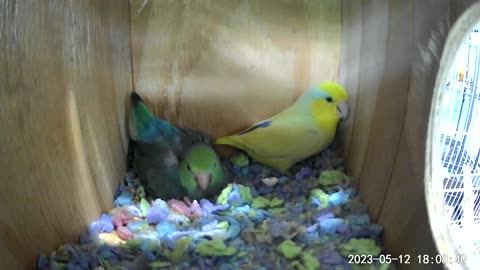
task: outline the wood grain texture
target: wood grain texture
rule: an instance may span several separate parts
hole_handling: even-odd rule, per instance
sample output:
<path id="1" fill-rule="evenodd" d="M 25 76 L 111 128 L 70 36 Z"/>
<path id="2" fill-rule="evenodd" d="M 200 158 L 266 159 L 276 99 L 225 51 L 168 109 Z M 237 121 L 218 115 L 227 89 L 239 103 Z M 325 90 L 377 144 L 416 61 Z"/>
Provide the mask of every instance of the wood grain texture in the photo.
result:
<path id="1" fill-rule="evenodd" d="M 144 0 L 132 1 L 131 17 L 132 31 L 133 76 L 135 89 L 144 97 L 155 113 L 177 125 L 201 129 L 215 138 L 239 131 L 258 121 L 274 115 L 288 106 L 307 88 L 326 79 L 338 81 L 341 28 L 341 2 L 333 0 L 323 1 L 240 1 L 196 1 L 150 0 L 141 12 L 136 12 Z"/>
<path id="2" fill-rule="evenodd" d="M 2 183 L 0 194 L 0 257 L 6 269 L 33 269 L 36 262 L 36 256 L 43 252 L 49 252 L 62 243 L 77 240 L 81 232 L 88 223 L 98 218 L 102 210 L 108 210 L 112 205 L 113 194 L 123 174 L 126 138 L 122 116 L 126 99 L 131 88 L 131 73 L 129 41 L 129 1 L 26 1 L 0 0 L 0 168 Z"/>
<path id="3" fill-rule="evenodd" d="M 431 101 L 440 58 L 449 26 L 449 1 L 430 1 L 413 1 L 413 11 L 411 19 L 414 23 L 413 36 L 416 45 L 413 49 L 412 67 L 410 71 L 410 80 L 408 89 L 407 104 L 396 159 L 385 196 L 378 222 L 382 224 L 387 228 L 384 239 L 384 243 L 392 254 L 411 254 L 415 256 L 422 254 L 434 256 L 438 254 L 431 230 L 426 205 L 423 181 L 425 166 L 425 149 Z M 415 264 L 411 269 L 439 269 L 439 266 L 428 266 Z"/>
<path id="4" fill-rule="evenodd" d="M 362 22 L 361 1 L 352 1 L 348 4 L 342 4 L 342 39 L 340 55 L 340 65 L 339 82 L 348 90 L 349 98 L 347 102 L 349 106 L 350 116 L 339 125 L 338 135 L 336 139 L 343 148 L 343 155 L 347 156 L 353 140 L 359 138 L 358 134 L 353 134 L 354 125 L 357 106 L 357 102 L 359 97 L 359 80 L 361 80 L 360 73 L 360 65 L 361 49 L 359 45 L 362 41 L 362 36 L 358 33 L 362 33 Z M 352 173 L 359 170 L 354 168 L 353 160 L 349 160 L 349 168 Z M 360 162 L 355 163 L 360 165 Z M 358 143 L 354 145 L 360 145 Z"/>
<path id="5" fill-rule="evenodd" d="M 367 203 L 373 219 L 385 227 L 384 242 L 388 252 L 395 256 L 406 254 L 413 256 L 420 254 L 437 254 L 427 213 L 423 181 L 425 168 L 425 146 L 431 99 L 438 67 L 438 62 L 449 27 L 449 21 L 455 20 L 473 1 L 462 1 L 458 2 L 446 0 L 438 1 L 372 1 L 363 1 L 361 6 L 353 1 L 343 1 L 343 33 L 340 77 L 350 89 L 355 89 L 356 98 L 350 101 L 355 104 L 354 117 L 344 130 L 345 151 L 348 167 L 351 173 L 359 178 L 359 186 L 363 201 Z M 399 266 L 403 269 L 437 269 L 440 266 L 425 266 L 415 264 L 407 266 Z M 360 47 L 360 56 L 355 57 L 356 47 Z M 371 30 L 375 24 L 384 30 Z M 356 29 L 351 35 L 347 35 L 348 29 Z M 359 22 L 362 26 L 359 30 Z"/>
<path id="6" fill-rule="evenodd" d="M 351 116 L 341 129 L 348 169 L 358 179 L 363 200 L 368 204 L 375 221 L 384 225 L 386 250 L 394 256 L 436 253 L 427 215 L 423 183 L 426 132 L 433 88 L 438 66 L 436 60 L 442 48 L 442 38 L 432 55 L 424 54 L 434 32 L 446 33 L 450 24 L 474 1 L 435 0 L 421 1 L 380 0 L 348 1 L 281 0 L 249 1 L 150 0 L 141 12 L 136 12 L 144 0 L 129 1 L 26 1 L 0 0 L 0 161 L 0 170 L 3 179 L 0 197 L 0 257 L 8 269 L 32 269 L 37 254 L 50 251 L 63 242 L 76 240 L 87 223 L 97 218 L 102 210 L 110 209 L 114 190 L 122 176 L 126 148 L 125 113 L 127 97 L 133 85 L 157 114 L 178 125 L 202 129 L 214 137 L 236 132 L 287 107 L 308 87 L 325 79 L 340 80 L 350 94 Z M 427 269 L 416 264 L 407 269 Z"/>
<path id="7" fill-rule="evenodd" d="M 411 52 L 414 48 L 412 28 L 413 5 L 412 1 L 363 1 L 361 6 L 353 1 L 344 1 L 344 10 L 349 12 L 344 14 L 344 32 L 348 29 L 357 29 L 351 36 L 344 36 L 343 48 L 360 48 L 358 51 L 345 49 L 341 69 L 341 75 L 357 93 L 354 103 L 353 120 L 344 133 L 348 136 L 345 152 L 347 166 L 352 174 L 359 177 L 359 184 L 362 194 L 369 206 L 372 217 L 376 219 L 380 212 L 391 173 L 396 154 L 402 126 L 409 83 L 409 74 L 411 63 Z M 360 57 L 352 58 L 352 54 L 358 53 Z"/>
<path id="8" fill-rule="evenodd" d="M 353 175 L 359 176 L 365 161 L 364 157 L 370 135 L 373 116 L 375 112 L 376 100 L 384 72 L 386 60 L 386 48 L 389 19 L 388 14 L 389 2 L 381 0 L 365 1 L 343 1 L 343 8 L 344 12 L 342 29 L 346 33 L 352 29 L 351 35 L 343 35 L 342 45 L 343 51 L 340 72 L 343 83 L 356 95 L 349 101 L 352 107 L 351 116 L 343 132 L 345 134 L 350 134 L 345 143 L 345 150 L 346 164 Z"/>
<path id="9" fill-rule="evenodd" d="M 360 174 L 359 188 L 363 191 L 363 196 L 369 198 L 370 211 L 373 218 L 377 219 L 384 199 L 376 194 L 385 194 L 388 186 L 388 180 L 391 175 L 397 152 L 404 119 L 410 77 L 410 71 L 415 43 L 413 41 L 413 1 L 400 1 L 389 1 L 388 16 L 388 27 L 385 51 L 377 52 L 378 57 L 385 59 L 384 66 L 380 67 L 381 73 L 381 78 L 378 91 L 368 140 L 364 157 L 364 161 Z"/>

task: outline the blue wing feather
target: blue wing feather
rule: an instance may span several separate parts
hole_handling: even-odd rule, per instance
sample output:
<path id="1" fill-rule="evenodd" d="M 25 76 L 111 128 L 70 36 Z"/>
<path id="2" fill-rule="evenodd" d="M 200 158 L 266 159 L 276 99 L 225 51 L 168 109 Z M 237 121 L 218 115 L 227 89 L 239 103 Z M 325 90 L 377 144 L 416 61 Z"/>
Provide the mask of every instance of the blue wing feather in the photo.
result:
<path id="1" fill-rule="evenodd" d="M 180 130 L 166 121 L 164 121 L 156 117 L 154 117 L 139 129 L 138 139 L 142 141 L 147 143 L 151 143 L 162 142 L 170 143 L 177 138 L 180 134 Z"/>
<path id="2" fill-rule="evenodd" d="M 268 120 L 261 122 L 239 133 L 238 135 L 240 135 L 248 133 L 259 128 L 265 128 L 271 125 L 271 120 Z"/>

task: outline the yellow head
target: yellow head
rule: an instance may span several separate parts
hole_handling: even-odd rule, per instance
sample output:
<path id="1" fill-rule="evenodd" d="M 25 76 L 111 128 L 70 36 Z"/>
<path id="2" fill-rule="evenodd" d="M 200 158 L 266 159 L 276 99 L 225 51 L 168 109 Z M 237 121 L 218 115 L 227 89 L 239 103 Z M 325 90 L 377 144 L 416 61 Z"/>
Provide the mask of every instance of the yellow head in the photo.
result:
<path id="1" fill-rule="evenodd" d="M 343 87 L 336 83 L 331 81 L 326 81 L 308 90 L 299 98 L 298 103 L 304 106 L 311 106 L 311 108 L 315 118 L 322 117 L 322 118 L 329 117 L 336 117 L 338 113 L 338 118 L 343 119 L 347 118 L 348 112 L 348 107 L 345 101 L 348 99 L 348 95 L 346 91 Z"/>
<path id="2" fill-rule="evenodd" d="M 317 87 L 313 88 L 314 91 L 322 93 L 326 93 L 331 97 L 333 98 L 334 103 L 338 105 L 341 102 L 348 99 L 348 95 L 345 89 L 337 83 L 330 81 L 325 81 L 318 85 Z"/>

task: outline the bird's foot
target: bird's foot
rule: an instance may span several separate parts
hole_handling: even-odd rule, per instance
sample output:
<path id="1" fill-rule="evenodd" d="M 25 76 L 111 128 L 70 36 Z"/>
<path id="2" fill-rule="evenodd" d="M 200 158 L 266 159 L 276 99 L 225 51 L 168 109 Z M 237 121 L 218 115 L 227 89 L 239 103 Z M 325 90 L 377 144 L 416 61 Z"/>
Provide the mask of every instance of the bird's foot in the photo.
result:
<path id="1" fill-rule="evenodd" d="M 172 199 L 168 202 L 170 207 L 176 212 L 182 214 L 191 219 L 195 219 L 200 217 L 204 214 L 203 213 L 202 209 L 198 202 L 194 199 L 193 204 L 188 197 L 184 197 L 184 201 L 176 200 L 177 199 Z"/>
<path id="2" fill-rule="evenodd" d="M 183 199 L 183 201 L 184 201 L 186 205 L 190 206 L 192 204 L 190 198 L 185 196 Z"/>

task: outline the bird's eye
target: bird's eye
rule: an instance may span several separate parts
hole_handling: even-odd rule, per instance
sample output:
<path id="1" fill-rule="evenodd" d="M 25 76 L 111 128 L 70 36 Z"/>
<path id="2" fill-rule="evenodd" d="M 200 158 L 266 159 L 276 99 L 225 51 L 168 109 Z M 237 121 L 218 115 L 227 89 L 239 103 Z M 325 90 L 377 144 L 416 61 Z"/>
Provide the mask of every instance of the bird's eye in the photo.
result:
<path id="1" fill-rule="evenodd" d="M 328 97 L 327 96 L 326 101 L 330 103 L 334 101 L 333 100 L 332 97 Z"/>

